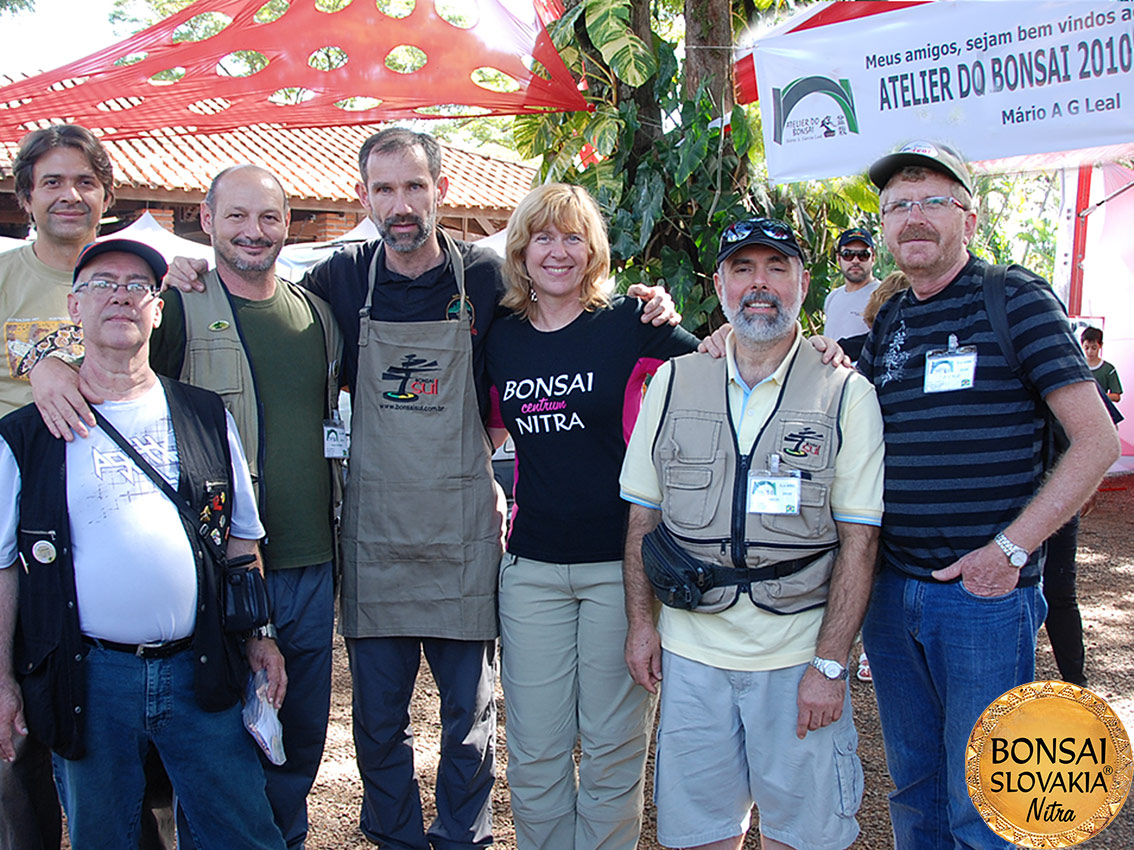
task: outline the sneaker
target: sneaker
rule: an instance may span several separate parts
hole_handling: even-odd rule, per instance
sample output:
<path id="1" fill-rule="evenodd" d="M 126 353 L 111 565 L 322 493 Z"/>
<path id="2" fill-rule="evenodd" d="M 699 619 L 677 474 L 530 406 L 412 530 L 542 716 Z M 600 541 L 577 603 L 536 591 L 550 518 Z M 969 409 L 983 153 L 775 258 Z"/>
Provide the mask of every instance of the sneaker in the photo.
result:
<path id="1" fill-rule="evenodd" d="M 858 662 L 858 667 L 856 677 L 859 681 L 871 683 L 873 680 L 868 658 L 864 651 L 859 657 Z"/>

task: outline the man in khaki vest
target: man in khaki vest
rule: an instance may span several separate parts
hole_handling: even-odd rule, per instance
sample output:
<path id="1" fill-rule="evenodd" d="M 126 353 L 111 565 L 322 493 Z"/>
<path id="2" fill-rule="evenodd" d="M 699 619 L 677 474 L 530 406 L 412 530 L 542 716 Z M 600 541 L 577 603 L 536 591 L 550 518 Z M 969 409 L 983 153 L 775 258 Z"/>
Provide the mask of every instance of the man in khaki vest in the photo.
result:
<path id="1" fill-rule="evenodd" d="M 306 800 L 321 761 L 329 713 L 334 599 L 333 565 L 334 542 L 332 510 L 339 488 L 337 464 L 323 457 L 323 421 L 337 418 L 338 369 L 342 340 L 328 305 L 313 294 L 275 276 L 276 260 L 288 233 L 290 214 L 287 195 L 275 174 L 256 166 L 238 165 L 223 170 L 212 181 L 200 211 L 203 230 L 211 236 L 217 267 L 207 274 L 204 293 L 165 292 L 163 323 L 153 334 L 150 363 L 157 372 L 218 393 L 235 420 L 247 456 L 267 534 L 261 544 L 274 623 L 265 634 L 278 639 L 291 687 L 279 715 L 284 726 L 285 765 L 275 766 L 264 760 L 268 795 L 277 822 L 290 848 L 303 847 L 308 831 Z M 187 844 L 189 835 L 182 829 L 180 842 Z"/>
<path id="2" fill-rule="evenodd" d="M 856 372 L 822 365 L 796 320 L 810 281 L 801 249 L 787 224 L 759 217 L 734 223 L 722 233 L 714 282 L 725 314 L 733 326 L 724 360 L 694 353 L 663 364 L 652 382 L 628 447 L 621 478 L 622 497 L 631 502 L 624 568 L 628 622 L 626 660 L 635 682 L 653 692 L 663 677 L 655 784 L 659 841 L 671 847 L 740 848 L 756 803 L 764 848 L 847 847 L 855 841 L 863 780 L 846 681 L 846 661 L 869 598 L 882 505 L 882 420 L 872 388 Z M 655 593 L 665 604 L 655 627 Z"/>

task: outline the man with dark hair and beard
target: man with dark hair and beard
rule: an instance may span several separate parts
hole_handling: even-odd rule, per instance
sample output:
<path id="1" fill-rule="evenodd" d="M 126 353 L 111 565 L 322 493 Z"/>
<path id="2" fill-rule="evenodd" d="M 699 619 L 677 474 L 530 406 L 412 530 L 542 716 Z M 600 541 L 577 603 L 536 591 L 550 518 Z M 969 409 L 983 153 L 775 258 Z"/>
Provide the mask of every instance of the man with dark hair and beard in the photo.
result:
<path id="1" fill-rule="evenodd" d="M 848 655 L 869 599 L 882 506 L 883 447 L 881 415 L 870 384 L 850 369 L 825 367 L 814 349 L 804 343 L 797 318 L 810 281 L 792 229 L 774 219 L 758 218 L 734 223 L 722 233 L 714 284 L 731 327 L 724 360 L 693 353 L 664 363 L 651 383 L 627 450 L 621 477 L 622 495 L 631 505 L 624 563 L 628 628 L 625 653 L 632 678 L 652 693 L 662 680 L 655 785 L 659 841 L 666 846 L 736 850 L 743 844 L 754 803 L 758 807 L 763 848 L 846 848 L 855 841 L 862 785 L 846 679 Z M 655 627 L 655 592 L 664 605 Z"/>

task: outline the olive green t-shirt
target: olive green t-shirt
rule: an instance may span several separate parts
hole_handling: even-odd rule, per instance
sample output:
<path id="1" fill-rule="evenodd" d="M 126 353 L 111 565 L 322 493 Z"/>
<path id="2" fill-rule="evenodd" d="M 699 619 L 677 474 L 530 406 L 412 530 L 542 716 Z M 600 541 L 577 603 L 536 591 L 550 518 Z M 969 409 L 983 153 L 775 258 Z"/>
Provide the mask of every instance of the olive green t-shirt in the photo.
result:
<path id="1" fill-rule="evenodd" d="M 261 548 L 267 569 L 295 568 L 332 560 L 331 481 L 328 462 L 323 455 L 323 423 L 325 416 L 327 367 L 322 325 L 306 300 L 281 282 L 272 297 L 258 302 L 232 296 L 231 301 L 247 350 L 263 414 L 260 516 L 268 534 Z M 187 341 L 181 299 L 182 293 L 172 290 L 164 294 L 164 319 L 152 337 L 150 359 L 155 371 L 176 379 L 180 374 Z"/>

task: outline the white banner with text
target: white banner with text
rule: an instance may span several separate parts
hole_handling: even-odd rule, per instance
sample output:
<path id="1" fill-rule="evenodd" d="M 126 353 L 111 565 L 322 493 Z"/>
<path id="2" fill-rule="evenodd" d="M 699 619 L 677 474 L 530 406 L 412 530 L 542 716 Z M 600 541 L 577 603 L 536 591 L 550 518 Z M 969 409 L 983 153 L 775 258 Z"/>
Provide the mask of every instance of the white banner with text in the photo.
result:
<path id="1" fill-rule="evenodd" d="M 1066 0 L 1050 2 L 956 0 L 905 7 L 863 18 L 768 37 L 755 43 L 754 54 L 769 178 L 780 183 L 861 173 L 876 159 L 912 138 L 947 142 L 973 161 L 1129 143 L 1134 137 L 1134 3 L 1127 0 Z"/>

